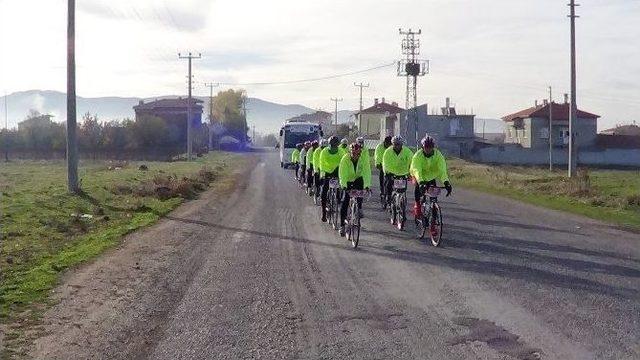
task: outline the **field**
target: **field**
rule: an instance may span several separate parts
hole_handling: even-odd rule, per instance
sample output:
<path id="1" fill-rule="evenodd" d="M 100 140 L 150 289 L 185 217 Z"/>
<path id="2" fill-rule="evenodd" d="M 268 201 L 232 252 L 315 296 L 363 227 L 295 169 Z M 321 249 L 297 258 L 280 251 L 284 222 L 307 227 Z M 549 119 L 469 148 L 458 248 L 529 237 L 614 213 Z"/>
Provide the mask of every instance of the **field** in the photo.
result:
<path id="1" fill-rule="evenodd" d="M 461 186 L 508 197 L 546 207 L 578 214 L 617 225 L 629 229 L 640 230 L 640 171 L 602 170 L 579 169 L 576 177 L 569 180 L 564 169 L 550 172 L 546 169 L 528 167 L 494 166 L 472 163 L 457 159 L 448 160 L 450 176 L 454 185 Z"/>
<path id="2" fill-rule="evenodd" d="M 29 305 L 45 304 L 48 292 L 56 283 L 61 272 L 65 269 L 87 260 L 116 245 L 122 236 L 139 228 L 153 223 L 185 200 L 194 197 L 216 179 L 229 172 L 231 162 L 243 161 L 240 155 L 216 152 L 190 163 L 184 162 L 165 163 L 161 162 L 84 162 L 80 164 L 80 174 L 83 193 L 78 196 L 69 195 L 66 190 L 66 167 L 64 162 L 42 162 L 30 161 L 3 163 L 0 167 L 0 181 L 2 220 L 2 239 L 0 255 L 0 321 L 10 320 L 19 314 L 30 313 L 32 318 L 37 318 L 36 307 Z"/>

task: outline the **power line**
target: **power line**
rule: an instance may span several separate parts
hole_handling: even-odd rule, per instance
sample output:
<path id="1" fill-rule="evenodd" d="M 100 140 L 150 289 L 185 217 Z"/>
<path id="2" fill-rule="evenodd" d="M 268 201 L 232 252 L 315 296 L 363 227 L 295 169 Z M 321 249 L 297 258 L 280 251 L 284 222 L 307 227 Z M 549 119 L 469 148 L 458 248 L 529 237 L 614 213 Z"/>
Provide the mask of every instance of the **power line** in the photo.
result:
<path id="1" fill-rule="evenodd" d="M 397 62 L 393 62 L 365 69 L 344 73 L 313 78 L 280 81 L 260 82 L 252 82 L 238 83 L 222 82 L 219 84 L 230 86 L 252 86 L 275 85 L 281 85 L 299 83 L 320 81 L 333 79 L 343 77 L 359 74 L 380 69 L 388 67 L 395 66 Z"/>

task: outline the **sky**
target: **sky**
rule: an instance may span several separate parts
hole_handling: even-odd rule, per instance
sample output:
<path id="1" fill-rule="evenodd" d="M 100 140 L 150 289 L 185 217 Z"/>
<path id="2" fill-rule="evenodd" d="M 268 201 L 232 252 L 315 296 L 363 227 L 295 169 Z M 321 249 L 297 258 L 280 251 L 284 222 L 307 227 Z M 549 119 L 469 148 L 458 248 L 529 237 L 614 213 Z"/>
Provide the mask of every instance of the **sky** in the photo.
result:
<path id="1" fill-rule="evenodd" d="M 535 100 L 548 99 L 548 86 L 552 86 L 555 100 L 562 101 L 562 94 L 569 91 L 569 25 L 567 0 L 190 0 L 76 0 L 77 94 L 85 97 L 112 96 L 150 97 L 160 95 L 186 93 L 187 61 L 178 59 L 178 53 L 202 53 L 202 58 L 193 62 L 194 94 L 208 95 L 204 82 L 236 84 L 298 80 L 351 72 L 391 63 L 401 58 L 399 28 L 422 29 L 420 58 L 430 60 L 430 73 L 418 80 L 418 103 L 440 107 L 449 96 L 460 113 L 473 111 L 481 118 L 498 118 L 533 105 Z M 640 119 L 640 0 L 582 0 L 577 12 L 578 102 L 580 108 L 603 116 L 599 128 Z M 11 92 L 34 89 L 66 91 L 66 0 L 0 0 L 0 91 Z M 325 81 L 277 85 L 220 86 L 217 90 L 233 87 L 246 89 L 249 96 L 285 104 L 299 104 L 326 110 L 333 109 L 332 97 L 343 98 L 340 109 L 358 109 L 359 93 L 353 82 L 370 83 L 364 91 L 365 108 L 381 97 L 405 104 L 405 79 L 397 76 L 395 66 L 389 66 L 373 71 Z"/>

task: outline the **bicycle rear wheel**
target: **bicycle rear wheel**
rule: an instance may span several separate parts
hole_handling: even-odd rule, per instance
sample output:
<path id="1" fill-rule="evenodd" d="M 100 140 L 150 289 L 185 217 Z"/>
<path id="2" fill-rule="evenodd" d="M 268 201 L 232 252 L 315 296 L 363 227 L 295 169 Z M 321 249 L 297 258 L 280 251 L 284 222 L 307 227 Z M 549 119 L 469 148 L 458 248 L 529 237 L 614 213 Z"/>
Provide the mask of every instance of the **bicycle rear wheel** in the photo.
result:
<path id="1" fill-rule="evenodd" d="M 435 247 L 439 246 L 442 242 L 443 224 L 442 212 L 441 209 L 437 203 L 434 203 L 429 217 L 430 221 L 430 236 L 432 245 Z M 436 214 L 434 216 L 433 212 L 435 210 Z"/>

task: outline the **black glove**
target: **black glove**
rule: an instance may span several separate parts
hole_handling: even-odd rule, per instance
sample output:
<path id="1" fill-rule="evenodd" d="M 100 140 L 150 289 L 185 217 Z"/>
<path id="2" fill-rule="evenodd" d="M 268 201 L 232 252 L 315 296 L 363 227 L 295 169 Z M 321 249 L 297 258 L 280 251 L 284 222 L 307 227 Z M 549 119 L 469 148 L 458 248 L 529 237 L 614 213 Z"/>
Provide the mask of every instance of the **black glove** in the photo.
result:
<path id="1" fill-rule="evenodd" d="M 449 197 L 452 192 L 452 187 L 449 181 L 445 181 L 444 184 L 445 188 L 447 192 L 446 196 Z"/>

